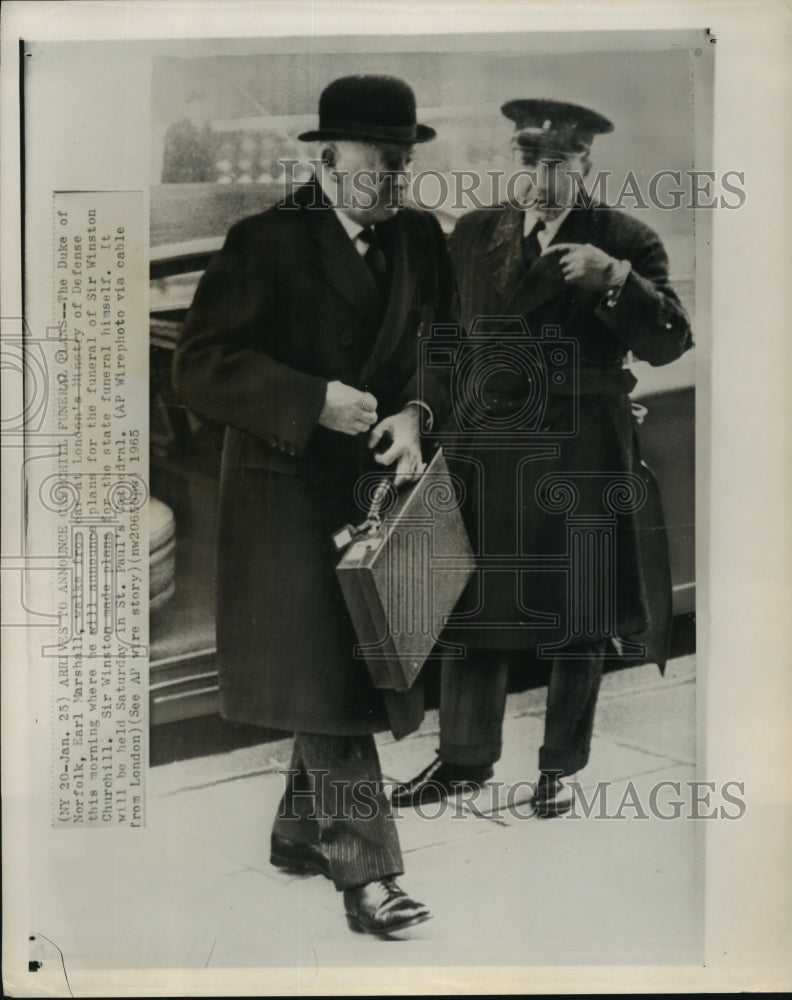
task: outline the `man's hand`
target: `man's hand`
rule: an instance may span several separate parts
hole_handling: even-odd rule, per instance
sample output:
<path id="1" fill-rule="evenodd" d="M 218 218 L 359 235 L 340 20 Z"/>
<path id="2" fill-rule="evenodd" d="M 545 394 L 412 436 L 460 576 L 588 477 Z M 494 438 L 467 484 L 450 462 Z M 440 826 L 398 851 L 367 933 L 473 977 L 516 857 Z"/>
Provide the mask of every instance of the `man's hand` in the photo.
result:
<path id="1" fill-rule="evenodd" d="M 396 461 L 396 475 L 394 481 L 394 487 L 417 479 L 426 467 L 422 460 L 420 442 L 420 407 L 410 404 L 399 413 L 386 418 L 379 423 L 370 433 L 368 447 L 374 449 L 386 434 L 391 440 L 391 446 L 381 454 L 375 454 L 374 458 L 379 464 L 390 465 Z"/>
<path id="2" fill-rule="evenodd" d="M 613 285 L 615 276 L 618 270 L 618 261 L 600 249 L 590 244 L 559 243 L 549 245 L 541 255 L 547 257 L 556 253 L 565 282 L 590 291 L 604 292 Z"/>
<path id="3" fill-rule="evenodd" d="M 353 436 L 367 431 L 376 423 L 377 417 L 376 409 L 377 402 L 374 396 L 369 393 L 360 391 L 339 381 L 333 381 L 328 383 L 325 401 L 318 423 L 328 429 Z"/>

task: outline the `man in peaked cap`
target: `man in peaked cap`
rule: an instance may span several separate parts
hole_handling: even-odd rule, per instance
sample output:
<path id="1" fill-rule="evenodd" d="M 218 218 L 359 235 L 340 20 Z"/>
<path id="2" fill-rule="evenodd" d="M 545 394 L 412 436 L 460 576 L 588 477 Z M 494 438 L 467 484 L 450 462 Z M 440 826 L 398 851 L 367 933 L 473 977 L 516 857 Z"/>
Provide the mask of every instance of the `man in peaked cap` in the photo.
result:
<path id="1" fill-rule="evenodd" d="M 434 130 L 417 122 L 414 94 L 406 83 L 388 76 L 354 76 L 335 80 L 321 93 L 318 127 L 299 138 L 321 144 L 315 177 L 275 208 L 236 223 L 200 281 L 175 357 L 174 382 L 186 406 L 226 424 L 220 495 L 217 634 L 221 711 L 227 720 L 295 732 L 293 761 L 271 840 L 271 862 L 283 870 L 328 876 L 342 893 L 350 929 L 385 935 L 429 919 L 429 910 L 399 887 L 403 866 L 396 827 L 385 795 L 373 733 L 390 728 L 398 738 L 420 725 L 424 710 L 420 688 L 400 695 L 375 689 L 363 661 L 353 656 L 357 639 L 336 578 L 332 533 L 361 514 L 354 507 L 355 483 L 373 464 L 395 465 L 396 481 L 413 479 L 421 468 L 421 427 L 444 419 L 449 405 L 447 386 L 441 377 L 417 378 L 417 338 L 435 322 L 456 322 L 453 274 L 442 231 L 430 214 L 402 206 L 401 195 L 412 146 L 433 138 Z"/>
<path id="2" fill-rule="evenodd" d="M 455 396 L 457 471 L 470 479 L 466 517 L 484 558 L 462 602 L 450 638 L 466 644 L 466 660 L 445 660 L 442 668 L 439 755 L 422 773 L 394 789 L 394 805 L 416 805 L 486 782 L 500 756 L 509 662 L 535 655 L 551 663 L 544 731 L 533 803 L 538 816 L 557 816 L 573 808 L 572 789 L 565 779 L 587 765 L 604 657 L 607 649 L 638 655 L 643 648 L 663 669 L 670 625 L 670 579 L 656 485 L 640 459 L 629 397 L 637 381 L 624 365 L 628 351 L 656 366 L 676 360 L 692 343 L 688 319 L 668 280 L 668 259 L 658 236 L 640 220 L 581 198 L 579 182 L 591 170 L 590 151 L 595 136 L 612 131 L 611 121 L 585 107 L 549 100 L 512 100 L 501 108 L 513 125 L 511 141 L 515 167 L 510 203 L 470 213 L 459 221 L 449 243 L 459 282 L 462 325 L 468 330 L 467 355 L 460 350 L 457 369 L 477 391 Z M 469 378 L 474 352 L 483 346 L 479 380 Z M 486 330 L 475 320 L 495 317 Z M 493 359 L 506 356 L 500 372 Z"/>

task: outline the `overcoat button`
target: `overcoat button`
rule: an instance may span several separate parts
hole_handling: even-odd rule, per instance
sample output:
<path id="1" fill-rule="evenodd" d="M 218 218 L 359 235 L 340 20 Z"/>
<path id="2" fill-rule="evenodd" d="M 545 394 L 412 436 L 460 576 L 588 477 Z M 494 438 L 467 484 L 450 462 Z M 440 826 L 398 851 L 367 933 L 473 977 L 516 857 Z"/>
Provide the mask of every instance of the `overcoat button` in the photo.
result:
<path id="1" fill-rule="evenodd" d="M 340 343 L 344 346 L 350 346 L 353 342 L 355 338 L 352 331 L 347 330 L 342 333 L 340 337 Z"/>

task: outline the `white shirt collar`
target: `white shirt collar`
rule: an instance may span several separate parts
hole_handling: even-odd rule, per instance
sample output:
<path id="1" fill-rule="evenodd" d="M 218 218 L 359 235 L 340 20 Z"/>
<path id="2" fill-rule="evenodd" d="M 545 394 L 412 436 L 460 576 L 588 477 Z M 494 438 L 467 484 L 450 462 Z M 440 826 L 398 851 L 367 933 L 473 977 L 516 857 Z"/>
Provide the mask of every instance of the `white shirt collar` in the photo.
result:
<path id="1" fill-rule="evenodd" d="M 335 192 L 332 186 L 322 171 L 317 172 L 317 179 L 329 203 L 333 208 L 335 214 L 348 236 L 352 240 L 359 252 L 361 252 L 361 248 L 355 240 L 364 227 L 354 221 L 345 213 L 334 206 Z M 362 245 L 362 253 L 367 249 L 365 245 Z"/>
<path id="2" fill-rule="evenodd" d="M 347 234 L 348 234 L 351 240 L 355 241 L 357 236 L 361 233 L 364 227 L 355 222 L 344 212 L 334 208 L 333 210 Z"/>
<path id="3" fill-rule="evenodd" d="M 572 210 L 572 207 L 566 209 L 556 217 L 550 220 L 540 220 L 536 213 L 529 209 L 523 212 L 523 235 L 528 235 L 539 220 L 545 222 L 545 228 L 536 235 L 541 246 L 546 247 L 555 236 L 564 221 Z"/>

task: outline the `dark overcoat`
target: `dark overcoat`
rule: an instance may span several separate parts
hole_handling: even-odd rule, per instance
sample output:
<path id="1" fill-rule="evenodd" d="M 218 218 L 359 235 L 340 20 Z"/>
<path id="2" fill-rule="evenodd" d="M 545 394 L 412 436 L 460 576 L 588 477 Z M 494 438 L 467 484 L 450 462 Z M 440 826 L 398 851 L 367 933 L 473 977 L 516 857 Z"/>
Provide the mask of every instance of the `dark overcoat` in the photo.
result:
<path id="1" fill-rule="evenodd" d="M 227 425 L 222 458 L 218 566 L 217 642 L 222 715 L 233 721 L 301 732 L 356 734 L 393 728 L 398 736 L 421 723 L 423 706 L 420 689 L 405 695 L 385 695 L 373 687 L 364 661 L 352 655 L 356 640 L 337 580 L 331 534 L 345 524 L 364 520 L 353 496 L 359 475 L 372 467 L 365 436 L 351 437 L 318 426 L 328 381 L 337 380 L 375 395 L 378 419 L 399 411 L 406 402 L 418 398 L 418 342 L 434 322 L 455 319 L 453 275 L 442 231 L 433 216 L 407 208 L 377 228 L 389 266 L 390 290 L 384 307 L 371 274 L 315 182 L 299 188 L 290 200 L 232 226 L 221 252 L 211 261 L 197 289 L 174 360 L 174 383 L 186 407 Z M 440 421 L 448 407 L 446 380 L 436 371 L 422 381 L 423 398 Z"/>
<path id="2" fill-rule="evenodd" d="M 649 636 L 652 659 L 664 663 L 670 605 L 667 553 L 656 486 L 639 456 L 629 393 L 636 383 L 624 364 L 628 351 L 655 366 L 674 361 L 692 344 L 688 319 L 668 280 L 668 259 L 658 236 L 643 223 L 623 213 L 605 208 L 576 206 L 563 221 L 552 242 L 591 244 L 632 267 L 613 307 L 602 294 L 565 284 L 556 255 L 542 256 L 528 269 L 521 256 L 522 214 L 510 206 L 472 212 L 460 220 L 449 242 L 459 285 L 462 321 L 470 339 L 484 343 L 480 379 L 470 377 L 472 353 L 466 362 L 467 388 L 454 390 L 456 437 L 447 450 L 467 484 L 466 516 L 480 565 L 459 609 L 462 621 L 453 636 L 477 647 L 512 649 L 559 646 L 562 650 L 591 638 Z M 508 361 L 516 342 L 502 333 L 518 329 L 509 316 L 523 317 L 533 352 L 527 363 Z M 480 410 L 472 422 L 464 412 L 471 399 Z M 531 393 L 524 419 L 515 416 Z M 476 317 L 501 317 L 477 326 Z M 505 428 L 494 443 L 491 427 Z"/>

